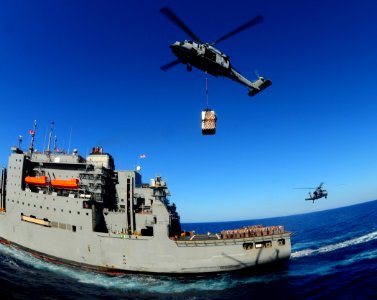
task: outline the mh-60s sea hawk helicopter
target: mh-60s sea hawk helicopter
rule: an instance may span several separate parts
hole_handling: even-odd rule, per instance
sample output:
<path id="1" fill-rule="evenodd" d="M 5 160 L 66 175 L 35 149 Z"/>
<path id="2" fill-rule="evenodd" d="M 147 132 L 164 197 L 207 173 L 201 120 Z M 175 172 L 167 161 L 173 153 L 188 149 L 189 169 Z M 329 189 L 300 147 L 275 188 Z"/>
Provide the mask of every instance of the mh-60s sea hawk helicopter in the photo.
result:
<path id="1" fill-rule="evenodd" d="M 327 192 L 326 190 L 322 188 L 322 187 L 324 183 L 322 182 L 315 190 L 312 195 L 309 191 L 309 197 L 304 199 L 308 201 L 313 201 L 314 204 L 314 201 L 319 199 L 323 197 L 327 198 L 328 193 Z"/>
<path id="2" fill-rule="evenodd" d="M 191 71 L 193 66 L 214 76 L 222 76 L 227 77 L 248 87 L 249 89 L 248 96 L 253 96 L 271 85 L 271 81 L 260 76 L 254 81 L 249 80 L 243 76 L 232 67 L 229 56 L 214 48 L 214 45 L 238 33 L 263 21 L 263 17 L 259 15 L 237 28 L 218 39 L 214 42 L 210 44 L 204 43 L 180 20 L 172 10 L 167 7 L 163 7 L 160 11 L 162 13 L 179 27 L 193 39 L 193 41 L 186 40 L 184 41 L 177 41 L 170 46 L 171 50 L 177 57 L 177 59 L 161 67 L 164 71 L 180 63 L 186 64 L 188 71 Z"/>

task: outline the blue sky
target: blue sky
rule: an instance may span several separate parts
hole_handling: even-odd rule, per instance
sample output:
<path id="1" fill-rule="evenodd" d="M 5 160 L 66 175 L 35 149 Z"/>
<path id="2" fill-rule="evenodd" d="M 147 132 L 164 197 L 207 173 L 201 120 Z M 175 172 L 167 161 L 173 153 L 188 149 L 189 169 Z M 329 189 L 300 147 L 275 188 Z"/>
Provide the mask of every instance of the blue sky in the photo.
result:
<path id="1" fill-rule="evenodd" d="M 115 157 L 117 169 L 133 169 L 140 163 L 145 183 L 158 174 L 167 179 L 172 194 L 171 201 L 175 202 L 184 222 L 236 220 L 288 215 L 344 206 L 377 198 L 377 129 L 376 125 L 377 97 L 376 73 L 377 69 L 377 2 L 371 0 L 357 1 L 195 1 L 0 1 L 0 100 L 2 107 L 0 134 L 0 163 L 6 166 L 10 146 L 16 145 L 18 136 L 24 135 L 23 147 L 27 147 L 30 141 L 28 132 L 36 118 L 38 123 L 36 145 L 39 150 L 47 147 L 47 136 L 50 122 L 54 122 L 59 148 L 77 148 L 84 157 L 93 146 L 99 145 Z M 264 22 L 220 43 L 216 47 L 230 56 L 232 65 L 247 77 L 253 79 L 256 71 L 273 81 L 272 86 L 253 98 L 248 97 L 246 87 L 225 78 L 209 77 L 209 106 L 215 110 L 218 117 L 216 136 L 201 136 L 201 110 L 205 108 L 205 75 L 197 69 L 187 72 L 183 64 L 163 73 L 159 67 L 175 59 L 168 46 L 178 40 L 190 38 L 158 11 L 167 4 L 203 41 L 211 42 L 258 14 L 265 16 Z M 324 181 L 330 196 L 313 204 L 304 200 L 308 191 L 293 188 L 315 186 Z M 139 154 L 146 154 L 146 159 L 138 159 Z"/>

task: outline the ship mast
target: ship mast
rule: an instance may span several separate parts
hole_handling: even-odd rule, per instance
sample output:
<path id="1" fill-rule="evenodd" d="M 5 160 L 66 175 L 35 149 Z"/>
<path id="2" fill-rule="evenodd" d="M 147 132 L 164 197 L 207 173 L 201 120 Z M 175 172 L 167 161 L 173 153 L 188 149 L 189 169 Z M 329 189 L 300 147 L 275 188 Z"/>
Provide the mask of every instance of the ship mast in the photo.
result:
<path id="1" fill-rule="evenodd" d="M 18 138 L 19 144 L 19 149 L 22 149 L 22 140 L 23 138 L 20 134 L 19 136 L 19 140 Z"/>
<path id="2" fill-rule="evenodd" d="M 35 119 L 34 124 L 34 129 L 29 131 L 31 136 L 31 142 L 29 148 L 29 153 L 31 156 L 34 151 L 34 139 L 37 125 L 37 121 Z"/>
<path id="3" fill-rule="evenodd" d="M 55 134 L 54 139 L 54 148 L 53 146 L 54 153 L 57 149 L 57 137 Z"/>
<path id="4" fill-rule="evenodd" d="M 50 151 L 50 148 L 52 136 L 54 124 L 54 122 L 51 123 L 51 124 L 49 136 L 47 151 L 46 151 L 49 155 Z"/>

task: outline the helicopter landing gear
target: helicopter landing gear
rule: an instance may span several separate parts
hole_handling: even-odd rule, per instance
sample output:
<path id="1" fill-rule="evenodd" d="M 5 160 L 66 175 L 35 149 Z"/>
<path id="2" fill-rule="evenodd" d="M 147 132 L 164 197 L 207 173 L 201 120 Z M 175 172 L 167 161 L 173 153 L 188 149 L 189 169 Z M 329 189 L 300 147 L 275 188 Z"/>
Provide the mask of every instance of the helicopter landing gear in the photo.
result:
<path id="1" fill-rule="evenodd" d="M 188 63 L 186 67 L 187 71 L 191 72 L 192 70 L 192 66 L 189 64 Z"/>

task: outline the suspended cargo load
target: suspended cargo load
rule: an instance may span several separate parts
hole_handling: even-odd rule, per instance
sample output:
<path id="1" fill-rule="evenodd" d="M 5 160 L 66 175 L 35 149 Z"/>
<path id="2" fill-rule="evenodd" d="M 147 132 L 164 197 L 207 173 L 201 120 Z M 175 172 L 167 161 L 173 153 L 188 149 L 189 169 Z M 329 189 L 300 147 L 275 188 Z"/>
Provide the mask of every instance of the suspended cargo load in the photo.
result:
<path id="1" fill-rule="evenodd" d="M 26 184 L 40 186 L 46 186 L 48 184 L 46 176 L 35 176 L 37 177 L 31 176 L 26 176 L 25 181 Z"/>
<path id="2" fill-rule="evenodd" d="M 216 123 L 217 119 L 215 111 L 214 111 L 210 109 L 204 109 L 206 110 L 202 111 L 202 134 L 205 135 L 212 135 L 216 133 Z"/>
<path id="3" fill-rule="evenodd" d="M 66 180 L 56 179 L 51 180 L 51 186 L 55 188 L 70 189 L 78 189 L 79 184 L 79 180 L 76 178 Z"/>

